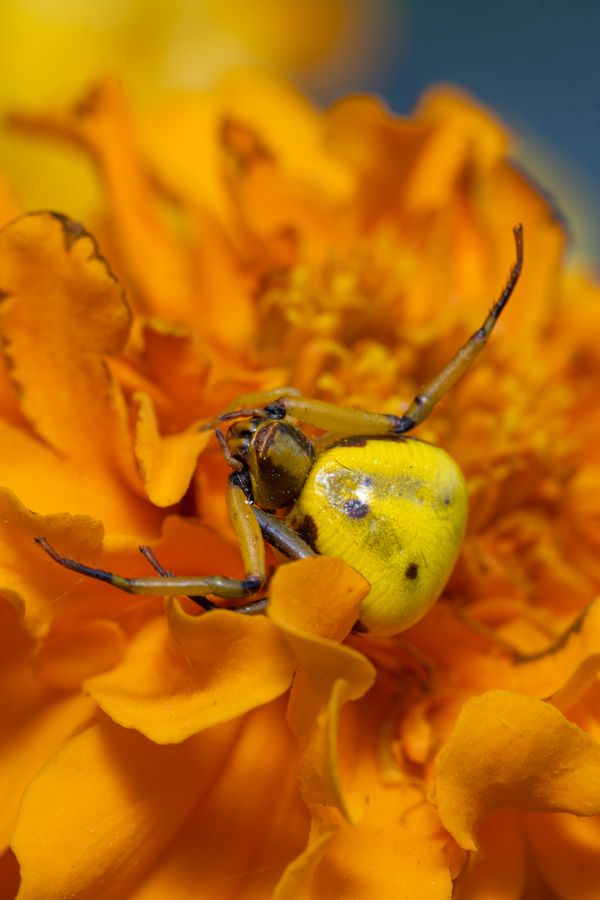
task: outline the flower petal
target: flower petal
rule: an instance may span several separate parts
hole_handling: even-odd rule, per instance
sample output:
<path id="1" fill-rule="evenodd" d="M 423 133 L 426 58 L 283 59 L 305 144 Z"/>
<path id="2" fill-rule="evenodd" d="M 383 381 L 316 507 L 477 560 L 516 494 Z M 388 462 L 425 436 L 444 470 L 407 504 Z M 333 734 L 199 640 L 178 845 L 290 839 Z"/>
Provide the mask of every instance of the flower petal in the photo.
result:
<path id="1" fill-rule="evenodd" d="M 0 323 L 3 333 L 4 351 L 9 361 L 12 377 L 22 391 L 21 406 L 38 433 L 51 444 L 71 457 L 85 458 L 88 462 L 105 458 L 114 441 L 114 431 L 117 426 L 111 382 L 103 357 L 122 349 L 129 330 L 130 315 L 122 290 L 100 255 L 95 241 L 81 226 L 65 217 L 51 212 L 25 215 L 0 231 L 0 268 L 2 272 L 0 287 Z"/>
<path id="2" fill-rule="evenodd" d="M 184 432 L 163 437 L 159 434 L 157 418 L 150 398 L 142 394 L 137 394 L 139 406 L 136 433 L 136 457 L 148 497 L 156 506 L 163 507 L 172 505 L 179 501 L 187 489 L 193 476 L 199 454 L 206 446 L 211 436 L 209 432 L 199 432 L 199 423 L 193 423 Z"/>
<path id="3" fill-rule="evenodd" d="M 290 866 L 280 883 L 282 890 L 300 880 L 303 889 L 295 896 L 317 900 L 334 897 L 379 898 L 383 900 L 448 900 L 452 895 L 452 880 L 464 863 L 465 854 L 457 848 L 442 827 L 435 809 L 425 802 L 421 787 L 408 777 L 393 787 L 383 786 L 373 736 L 373 725 L 382 717 L 376 698 L 369 696 L 344 708 L 342 755 L 345 776 L 354 791 L 368 795 L 368 801 L 361 822 L 351 825 L 330 805 L 313 810 L 313 824 L 308 851 Z"/>
<path id="4" fill-rule="evenodd" d="M 224 610 L 198 616 L 188 615 L 177 601 L 167 603 L 168 626 L 163 618 L 148 623 L 132 640 L 126 658 L 111 671 L 88 680 L 84 688 L 113 720 L 123 726 L 137 729 L 157 743 L 178 742 L 213 725 L 233 719 L 245 712 L 268 702 L 286 691 L 291 683 L 294 667 L 294 658 L 278 631 L 270 621 L 262 617 L 248 617 Z"/>
<path id="5" fill-rule="evenodd" d="M 188 900 L 192 897 L 206 897 L 212 900 L 231 900 L 235 897 L 259 900 L 272 896 L 274 885 L 286 864 L 300 851 L 306 841 L 309 825 L 307 812 L 298 795 L 296 773 L 297 760 L 293 740 L 285 721 L 283 703 L 277 702 L 251 712 L 240 722 L 235 745 L 222 761 L 222 767 L 206 793 L 199 795 L 196 808 L 164 855 L 156 860 L 155 865 L 138 889 L 131 893 L 130 900 Z M 189 782 L 190 793 L 196 792 L 192 777 Z M 206 733 L 207 737 L 224 726 L 220 726 Z"/>
<path id="6" fill-rule="evenodd" d="M 297 900 L 311 897 L 311 884 L 316 868 L 326 852 L 329 845 L 337 832 L 336 828 L 322 831 L 316 838 L 311 839 L 305 850 L 288 866 L 279 882 L 272 900 Z"/>
<path id="7" fill-rule="evenodd" d="M 82 898 L 123 896 L 171 843 L 223 766 L 239 728 L 237 724 L 214 730 L 182 745 L 163 747 L 153 744 L 136 732 L 118 728 L 109 722 L 89 729 L 68 741 L 35 777 L 24 795 L 12 844 L 21 866 L 21 900 L 61 900 L 66 896 Z"/>
<path id="8" fill-rule="evenodd" d="M 111 210 L 117 235 L 116 254 L 125 265 L 128 283 L 133 284 L 142 300 L 151 311 L 184 321 L 193 313 L 194 292 L 189 289 L 187 260 L 180 245 L 169 233 L 158 213 L 155 198 L 137 149 L 132 118 L 122 87 L 117 80 L 107 79 L 74 106 L 47 114 L 28 114 L 13 117 L 13 121 L 22 128 L 43 134 L 65 138 L 86 149 L 98 167 L 111 202 Z"/>
<path id="9" fill-rule="evenodd" d="M 43 514 L 58 512 L 76 514 L 81 513 L 92 514 L 103 521 L 107 529 L 122 533 L 131 533 L 146 541 L 159 531 L 159 513 L 144 499 L 128 489 L 112 467 L 104 469 L 92 458 L 76 460 L 57 454 L 50 446 L 29 434 L 25 422 L 19 428 L 0 422 L 0 483 L 13 491 L 27 507 Z"/>
<path id="10" fill-rule="evenodd" d="M 3 539 L 0 543 L 0 588 L 4 596 L 10 599 L 24 616 L 24 624 L 33 635 L 40 637 L 46 633 L 54 615 L 56 598 L 61 596 L 63 589 L 53 590 L 64 576 L 64 570 L 51 563 L 34 542 L 35 536 L 44 535 L 50 543 L 58 545 L 75 558 L 88 556 L 98 549 L 103 533 L 102 524 L 88 516 L 75 516 L 60 514 L 41 516 L 30 511 L 8 490 L 0 488 L 0 535 Z"/>
<path id="11" fill-rule="evenodd" d="M 456 896 L 462 900 L 522 900 L 527 874 L 527 859 L 521 830 L 514 811 L 504 811 L 492 815 L 482 824 L 479 836 L 479 851 L 469 861 L 457 879 Z"/>
<path id="12" fill-rule="evenodd" d="M 337 806 L 350 820 L 358 816 L 362 801 L 355 802 L 344 794 L 340 782 L 337 761 L 337 735 L 340 710 L 344 703 L 362 696 L 373 683 L 375 672 L 368 660 L 359 653 L 338 643 L 348 632 L 358 617 L 358 608 L 368 589 L 368 584 L 361 576 L 339 559 L 316 557 L 283 566 L 276 573 L 271 584 L 269 616 L 283 632 L 300 664 L 294 682 L 288 714 L 302 754 L 301 781 L 305 801 L 312 807 L 320 804 Z"/>
<path id="13" fill-rule="evenodd" d="M 0 851 L 7 845 L 14 826 L 23 790 L 46 760 L 75 732 L 95 714 L 94 706 L 89 699 L 77 694 L 59 693 L 37 680 L 30 666 L 31 640 L 19 623 L 15 610 L 5 601 L 0 599 L 0 681 L 2 688 L 0 695 L 0 795 L 2 799 L 0 806 Z"/>
<path id="14" fill-rule="evenodd" d="M 111 668 L 119 662 L 123 656 L 126 648 L 126 639 L 123 630 L 114 622 L 103 620 L 85 622 L 82 627 L 67 633 L 51 637 L 38 647 L 32 657 L 32 666 L 37 677 L 47 685 L 67 690 L 79 688 L 83 680 Z"/>
<path id="15" fill-rule="evenodd" d="M 541 817 L 530 814 L 524 817 L 527 838 L 533 848 L 539 867 L 547 883 L 556 896 L 562 898 L 577 898 L 577 900 L 595 900 L 600 882 L 600 818 L 582 819 L 562 814 L 557 814 Z"/>
<path id="16" fill-rule="evenodd" d="M 464 706 L 449 741 L 437 758 L 435 785 L 436 798 L 443 824 L 463 849 L 477 849 L 477 831 L 482 820 L 493 811 L 509 807 L 532 811 L 564 811 L 582 815 L 600 814 L 600 746 L 588 735 L 570 722 L 551 705 L 535 698 L 505 691 L 493 690 L 470 700 Z"/>

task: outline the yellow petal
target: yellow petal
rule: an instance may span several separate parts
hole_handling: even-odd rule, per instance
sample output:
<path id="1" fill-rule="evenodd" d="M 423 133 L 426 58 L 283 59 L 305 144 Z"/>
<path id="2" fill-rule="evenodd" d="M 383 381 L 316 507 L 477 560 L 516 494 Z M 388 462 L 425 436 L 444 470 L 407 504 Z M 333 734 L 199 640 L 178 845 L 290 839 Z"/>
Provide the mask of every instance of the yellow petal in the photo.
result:
<path id="1" fill-rule="evenodd" d="M 109 672 L 87 680 L 85 689 L 108 715 L 118 724 L 138 730 L 157 743 L 178 742 L 213 725 L 233 719 L 245 712 L 268 702 L 288 689 L 293 675 L 294 659 L 281 635 L 270 621 L 263 617 L 249 617 L 228 611 L 214 611 L 206 615 L 193 616 L 185 613 L 177 601 L 167 603 L 168 623 L 162 617 L 147 624 L 132 640 L 124 660 Z"/>
<path id="2" fill-rule="evenodd" d="M 484 818 L 490 813 L 503 808 L 514 808 L 532 811 L 563 811 L 583 815 L 600 814 L 600 745 L 548 703 L 529 696 L 497 690 L 493 690 L 470 700 L 464 706 L 448 742 L 436 760 L 435 792 L 442 822 L 461 847 L 472 850 L 477 849 L 477 831 Z"/>

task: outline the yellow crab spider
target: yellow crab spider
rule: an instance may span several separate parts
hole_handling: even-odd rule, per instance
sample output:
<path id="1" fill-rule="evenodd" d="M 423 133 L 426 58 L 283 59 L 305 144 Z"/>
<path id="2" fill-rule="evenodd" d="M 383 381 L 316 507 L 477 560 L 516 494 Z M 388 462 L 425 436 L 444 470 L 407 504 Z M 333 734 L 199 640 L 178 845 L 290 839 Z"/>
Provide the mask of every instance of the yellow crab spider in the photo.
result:
<path id="1" fill-rule="evenodd" d="M 253 599 L 266 585 L 265 541 L 292 560 L 319 554 L 338 556 L 362 573 L 372 586 L 360 609 L 355 631 L 385 636 L 403 631 L 422 617 L 438 598 L 454 566 L 464 532 L 467 515 L 467 494 L 464 479 L 456 463 L 441 449 L 406 434 L 422 423 L 477 357 L 485 345 L 520 276 L 523 260 L 522 225 L 514 227 L 516 258 L 507 283 L 484 322 L 446 366 L 416 396 L 403 416 L 376 414 L 304 397 L 292 389 L 282 389 L 246 396 L 243 407 L 224 413 L 205 427 L 213 429 L 231 470 L 227 492 L 228 511 L 239 544 L 246 574 L 244 580 L 223 576 L 176 576 L 162 568 L 148 548 L 140 548 L 157 572 L 157 576 L 128 578 L 62 557 L 42 536 L 35 539 L 57 564 L 135 594 L 171 596 L 189 595 L 208 612 L 219 605 L 205 596 L 245 602 L 230 608 L 241 614 L 264 613 L 267 598 Z M 304 424 L 327 433 L 326 439 L 310 440 L 299 425 Z"/>

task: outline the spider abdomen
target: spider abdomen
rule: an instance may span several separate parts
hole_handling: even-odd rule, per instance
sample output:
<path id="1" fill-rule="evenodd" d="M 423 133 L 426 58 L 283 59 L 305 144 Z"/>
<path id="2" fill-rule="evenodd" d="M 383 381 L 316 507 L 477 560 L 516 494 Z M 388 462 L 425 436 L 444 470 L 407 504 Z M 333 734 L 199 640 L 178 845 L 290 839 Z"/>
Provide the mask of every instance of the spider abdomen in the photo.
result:
<path id="1" fill-rule="evenodd" d="M 424 615 L 439 596 L 454 566 L 465 529 L 467 514 L 467 490 L 461 471 L 449 455 L 439 448 L 416 439 L 392 436 L 343 439 L 319 456 L 288 519 L 289 525 L 307 538 L 318 553 L 340 557 L 364 575 L 371 584 L 371 591 L 361 605 L 359 623 L 368 633 L 380 635 L 392 634 L 406 629 Z"/>

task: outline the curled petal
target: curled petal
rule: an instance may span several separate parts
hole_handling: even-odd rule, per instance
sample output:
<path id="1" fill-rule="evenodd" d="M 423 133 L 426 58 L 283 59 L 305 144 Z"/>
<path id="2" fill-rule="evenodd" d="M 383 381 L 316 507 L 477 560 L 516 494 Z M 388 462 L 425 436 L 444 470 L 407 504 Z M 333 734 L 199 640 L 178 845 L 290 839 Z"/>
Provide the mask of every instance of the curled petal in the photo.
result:
<path id="1" fill-rule="evenodd" d="M 209 441 L 210 432 L 199 433 L 199 423 L 194 423 L 183 432 L 163 437 L 159 433 L 156 415 L 150 398 L 145 395 L 138 395 L 139 409 L 138 413 L 135 450 L 139 469 L 149 498 L 155 506 L 164 507 L 172 505 L 179 501 L 187 489 L 193 475 L 198 457 Z"/>
<path id="2" fill-rule="evenodd" d="M 53 213 L 37 213 L 24 216 L 6 226 L 0 234 L 0 325 L 2 329 L 4 351 L 9 361 L 11 376 L 21 389 L 21 407 L 39 435 L 70 457 L 81 457 L 89 461 L 103 459 L 112 442 L 117 424 L 113 387 L 103 356 L 121 350 L 129 333 L 130 313 L 121 288 L 102 257 L 94 240 L 80 225 L 61 215 Z"/>
<path id="3" fill-rule="evenodd" d="M 464 861 L 462 852 L 455 862 L 452 843 L 440 827 L 434 811 L 410 789 L 405 793 L 383 788 L 374 780 L 369 793 L 369 802 L 360 825 L 351 825 L 342 819 L 338 811 L 325 807 L 316 818 L 307 850 L 288 867 L 279 885 L 282 898 L 325 900 L 334 897 L 352 897 L 358 900 L 415 900 L 449 900 L 453 896 L 452 879 Z"/>
<path id="4" fill-rule="evenodd" d="M 338 767 L 338 721 L 341 708 L 345 702 L 361 697 L 372 685 L 375 673 L 372 666 L 363 655 L 338 643 L 348 632 L 358 617 L 358 609 L 369 588 L 367 582 L 339 559 L 317 557 L 280 567 L 272 582 L 269 610 L 270 618 L 283 632 L 299 663 L 290 700 L 288 716 L 302 753 L 301 778 L 304 800 L 312 807 L 322 804 L 337 806 L 350 821 L 356 819 L 362 806 L 361 798 L 349 798 L 342 789 Z"/>
<path id="5" fill-rule="evenodd" d="M 492 812 L 508 807 L 537 812 L 561 811 L 584 815 L 600 814 L 600 745 L 548 703 L 529 696 L 498 690 L 493 690 L 468 701 L 464 706 L 448 743 L 439 754 L 436 765 L 435 792 L 442 822 L 462 848 L 477 850 L 477 831 L 484 818 Z"/>
<path id="6" fill-rule="evenodd" d="M 294 667 L 294 659 L 281 635 L 270 621 L 262 617 L 248 617 L 227 611 L 214 611 L 206 615 L 197 616 L 186 614 L 177 600 L 167 603 L 168 626 L 162 617 L 147 624 L 131 642 L 125 659 L 111 671 L 88 680 L 84 688 L 113 720 L 124 727 L 135 728 L 157 743 L 179 742 L 215 724 L 231 720 L 249 710 L 266 703 L 285 692 L 291 683 Z"/>
<path id="7" fill-rule="evenodd" d="M 41 637 L 46 633 L 55 614 L 56 598 L 61 596 L 64 590 L 64 571 L 47 559 L 41 550 L 34 542 L 35 536 L 42 535 L 74 557 L 86 558 L 98 551 L 103 534 L 102 524 L 89 516 L 72 516 L 67 514 L 37 515 L 29 510 L 8 490 L 0 487 L 0 536 L 4 531 L 4 539 L 0 545 L 0 588 L 4 596 L 11 600 L 24 617 L 24 624 L 34 636 Z"/>

